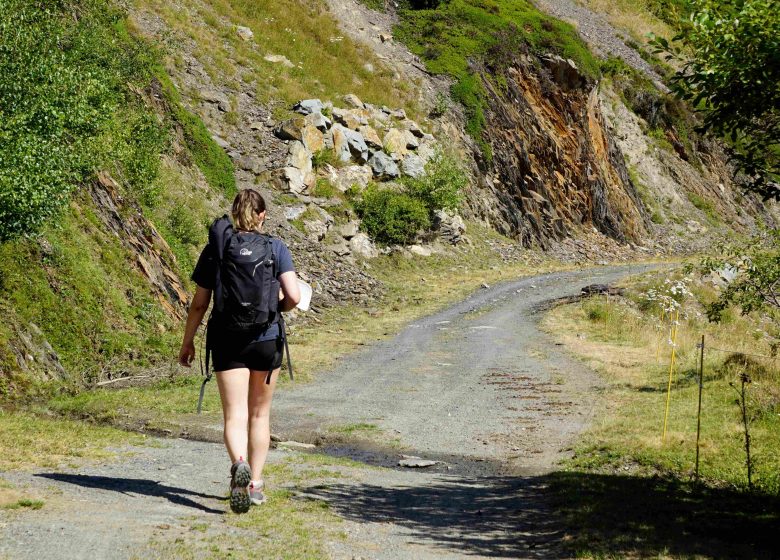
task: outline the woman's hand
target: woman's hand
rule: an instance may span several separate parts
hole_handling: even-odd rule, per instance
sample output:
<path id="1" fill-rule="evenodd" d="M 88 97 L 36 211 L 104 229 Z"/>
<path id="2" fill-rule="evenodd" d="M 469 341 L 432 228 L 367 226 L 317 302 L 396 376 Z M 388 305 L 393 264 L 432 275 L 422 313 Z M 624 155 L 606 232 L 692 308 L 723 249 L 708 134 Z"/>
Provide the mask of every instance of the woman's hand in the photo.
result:
<path id="1" fill-rule="evenodd" d="M 185 367 L 191 367 L 191 364 L 195 357 L 195 348 L 194 344 L 191 340 L 190 342 L 183 342 L 182 346 L 179 353 L 179 364 Z"/>

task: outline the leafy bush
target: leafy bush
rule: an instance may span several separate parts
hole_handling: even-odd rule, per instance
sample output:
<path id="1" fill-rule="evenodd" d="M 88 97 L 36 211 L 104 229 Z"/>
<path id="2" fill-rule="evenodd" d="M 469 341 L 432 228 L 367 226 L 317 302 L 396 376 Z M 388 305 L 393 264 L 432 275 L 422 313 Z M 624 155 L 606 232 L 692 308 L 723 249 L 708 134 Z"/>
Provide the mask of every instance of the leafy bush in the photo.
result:
<path id="1" fill-rule="evenodd" d="M 458 208 L 463 196 L 462 190 L 466 185 L 468 180 L 465 172 L 456 159 L 451 155 L 439 152 L 426 164 L 425 173 L 419 178 L 406 177 L 402 180 L 406 193 L 422 202 L 431 216 L 435 210 L 454 210 Z"/>
<path id="2" fill-rule="evenodd" d="M 730 140 L 733 159 L 748 179 L 747 187 L 767 198 L 780 199 L 780 86 L 780 62 L 777 38 L 780 34 L 780 23 L 776 3 L 768 0 L 742 0 L 736 1 L 692 0 L 687 8 L 691 10 L 690 23 L 683 27 L 672 43 L 659 36 L 652 41 L 655 51 L 666 55 L 667 60 L 676 60 L 681 66 L 671 80 L 672 89 L 680 98 L 689 102 L 703 117 L 703 128 Z"/>
<path id="3" fill-rule="evenodd" d="M 316 197 L 331 198 L 336 197 L 342 193 L 326 178 L 318 178 L 315 185 L 310 192 L 311 195 Z"/>
<path id="4" fill-rule="evenodd" d="M 45 10 L 40 4 L 19 0 L 6 0 L 0 13 L 0 181 L 0 241 L 37 229 L 61 209 L 76 186 L 85 181 L 97 167 L 108 168 L 122 177 L 131 188 L 142 190 L 156 177 L 159 164 L 158 152 L 166 145 L 167 133 L 129 88 L 147 81 L 152 56 L 147 47 L 129 35 L 125 26 L 123 13 L 98 0 L 60 0 L 48 2 Z"/>
<path id="5" fill-rule="evenodd" d="M 405 244 L 413 241 L 418 231 L 426 229 L 430 226 L 429 213 L 428 209 L 422 201 L 405 193 L 388 190 L 381 190 L 375 185 L 371 185 L 363 192 L 361 200 L 356 202 L 356 211 L 362 220 L 361 228 L 379 243 L 390 244 L 396 243 Z"/>

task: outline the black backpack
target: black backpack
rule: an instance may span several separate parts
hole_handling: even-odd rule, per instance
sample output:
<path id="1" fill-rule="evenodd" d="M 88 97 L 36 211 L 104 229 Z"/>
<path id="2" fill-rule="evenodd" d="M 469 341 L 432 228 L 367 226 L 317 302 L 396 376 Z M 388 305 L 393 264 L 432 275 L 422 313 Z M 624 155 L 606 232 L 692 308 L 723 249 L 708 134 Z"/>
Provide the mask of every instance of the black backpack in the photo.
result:
<path id="1" fill-rule="evenodd" d="M 219 270 L 216 287 L 213 316 L 213 320 L 223 329 L 234 331 L 262 330 L 278 320 L 278 297 L 280 285 L 276 277 L 277 265 L 270 236 L 251 232 L 234 232 L 227 237 L 219 263 Z"/>

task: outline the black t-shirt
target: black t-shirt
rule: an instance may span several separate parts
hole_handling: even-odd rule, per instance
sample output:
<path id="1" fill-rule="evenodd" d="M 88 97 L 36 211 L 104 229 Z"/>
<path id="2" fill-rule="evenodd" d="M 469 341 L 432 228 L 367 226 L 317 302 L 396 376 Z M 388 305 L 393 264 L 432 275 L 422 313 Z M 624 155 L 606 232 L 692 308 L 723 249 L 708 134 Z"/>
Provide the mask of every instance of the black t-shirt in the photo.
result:
<path id="1" fill-rule="evenodd" d="M 204 249 L 203 249 L 193 272 L 191 278 L 197 285 L 205 289 L 214 290 L 216 282 L 217 262 L 217 257 L 216 250 L 208 243 Z M 277 238 L 271 238 L 272 247 L 272 251 L 277 263 L 276 268 L 276 275 L 277 279 L 286 272 L 295 271 L 291 254 L 288 248 L 282 240 Z M 260 341 L 267 340 L 273 340 L 279 336 L 278 324 L 274 323 L 260 336 L 256 340 Z"/>

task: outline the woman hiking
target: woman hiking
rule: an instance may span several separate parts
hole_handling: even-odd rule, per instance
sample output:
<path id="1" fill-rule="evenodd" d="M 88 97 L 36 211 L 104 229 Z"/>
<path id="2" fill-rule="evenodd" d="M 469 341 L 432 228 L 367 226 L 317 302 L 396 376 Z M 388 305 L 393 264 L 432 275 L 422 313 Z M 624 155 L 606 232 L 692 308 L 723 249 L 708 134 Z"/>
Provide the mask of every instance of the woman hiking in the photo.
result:
<path id="1" fill-rule="evenodd" d="M 206 346 L 211 352 L 223 410 L 224 440 L 231 463 L 230 508 L 237 513 L 247 512 L 252 503 L 258 505 L 264 502 L 262 471 L 270 445 L 270 408 L 282 358 L 284 343 L 280 326 L 281 312 L 293 309 L 300 300 L 300 293 L 290 251 L 282 241 L 260 233 L 267 213 L 264 198 L 254 189 L 245 189 L 236 196 L 231 209 L 232 222 L 225 216 L 215 221 L 209 229 L 209 242 L 203 250 L 192 274 L 197 289 L 190 307 L 179 357 L 180 364 L 189 368 L 195 356 L 194 337 L 213 296 L 214 304 L 208 326 Z"/>

